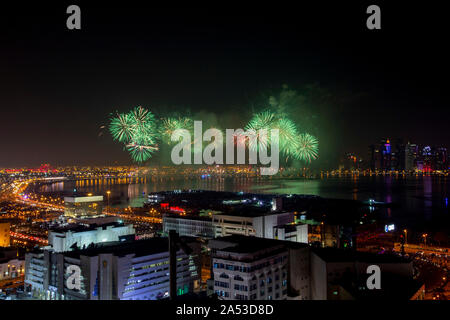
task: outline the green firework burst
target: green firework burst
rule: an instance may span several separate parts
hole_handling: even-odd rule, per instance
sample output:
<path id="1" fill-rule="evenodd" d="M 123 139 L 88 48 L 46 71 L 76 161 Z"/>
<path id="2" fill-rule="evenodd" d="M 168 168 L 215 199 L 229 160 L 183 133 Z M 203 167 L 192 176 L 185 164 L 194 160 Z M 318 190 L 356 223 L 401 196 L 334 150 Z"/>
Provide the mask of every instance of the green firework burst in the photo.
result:
<path id="1" fill-rule="evenodd" d="M 296 145 L 297 145 L 297 150 L 295 154 L 295 155 L 297 159 L 302 160 L 308 163 L 318 158 L 318 148 L 319 146 L 317 138 L 307 133 L 304 133 L 299 135 Z"/>
<path id="2" fill-rule="evenodd" d="M 162 138 L 165 143 L 170 144 L 172 143 L 171 138 L 172 134 L 177 130 L 179 129 L 183 129 L 187 130 L 192 133 L 193 129 L 193 125 L 194 121 L 190 118 L 186 117 L 180 117 L 176 118 L 174 117 L 170 117 L 168 118 L 164 118 L 162 121 L 160 132 Z"/>
<path id="3" fill-rule="evenodd" d="M 149 159 L 154 151 L 158 150 L 157 142 L 159 139 L 159 134 L 155 117 L 150 111 L 140 106 L 125 114 L 116 113 L 116 116 L 111 119 L 109 129 L 114 139 L 125 144 L 125 148 L 129 151 L 133 160 L 137 162 L 143 162 Z"/>

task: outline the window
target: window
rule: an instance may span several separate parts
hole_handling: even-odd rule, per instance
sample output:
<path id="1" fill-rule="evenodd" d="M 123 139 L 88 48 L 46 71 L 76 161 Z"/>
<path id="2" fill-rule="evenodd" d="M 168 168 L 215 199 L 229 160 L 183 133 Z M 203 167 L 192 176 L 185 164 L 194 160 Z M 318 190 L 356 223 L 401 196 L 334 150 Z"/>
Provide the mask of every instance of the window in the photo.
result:
<path id="1" fill-rule="evenodd" d="M 244 285 L 235 284 L 234 287 L 235 290 L 244 291 L 248 291 L 248 287 Z"/>
<path id="2" fill-rule="evenodd" d="M 219 281 L 215 281 L 215 286 L 226 288 L 229 288 L 229 283 Z"/>
<path id="3" fill-rule="evenodd" d="M 241 281 L 245 280 L 239 275 L 236 275 L 234 278 L 234 280 Z"/>
<path id="4" fill-rule="evenodd" d="M 225 297 L 229 297 L 229 293 L 225 291 L 219 290 L 217 290 L 216 293 L 218 296 Z"/>

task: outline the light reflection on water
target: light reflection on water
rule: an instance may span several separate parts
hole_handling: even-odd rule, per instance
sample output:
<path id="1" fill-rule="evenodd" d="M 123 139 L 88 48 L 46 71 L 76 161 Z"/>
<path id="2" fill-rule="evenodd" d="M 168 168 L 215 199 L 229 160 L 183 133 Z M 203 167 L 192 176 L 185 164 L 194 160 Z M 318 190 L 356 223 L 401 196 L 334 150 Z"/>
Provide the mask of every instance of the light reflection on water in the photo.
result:
<path id="1" fill-rule="evenodd" d="M 71 181 L 61 182 L 44 186 L 42 191 L 46 192 L 59 191 L 70 191 L 76 188 L 80 191 L 89 192 L 106 195 L 107 190 L 111 191 L 112 206 L 118 207 L 135 206 L 141 206 L 146 199 L 146 195 L 151 192 L 181 189 L 200 189 L 220 191 L 291 194 L 302 194 L 317 195 L 322 197 L 365 201 L 371 199 L 382 202 L 399 204 L 399 208 L 387 208 L 386 215 L 396 217 L 407 217 L 412 219 L 419 218 L 429 220 L 442 214 L 447 220 L 449 216 L 448 197 L 449 178 L 444 177 L 436 177 L 428 176 L 422 177 L 368 176 L 366 177 L 333 177 L 311 180 L 266 179 L 238 178 L 208 178 L 204 179 L 186 178 L 163 178 L 153 179 L 149 178 L 140 183 L 132 183 L 125 179 L 121 179 L 115 183 L 110 183 L 106 180 L 91 180 L 75 182 Z"/>

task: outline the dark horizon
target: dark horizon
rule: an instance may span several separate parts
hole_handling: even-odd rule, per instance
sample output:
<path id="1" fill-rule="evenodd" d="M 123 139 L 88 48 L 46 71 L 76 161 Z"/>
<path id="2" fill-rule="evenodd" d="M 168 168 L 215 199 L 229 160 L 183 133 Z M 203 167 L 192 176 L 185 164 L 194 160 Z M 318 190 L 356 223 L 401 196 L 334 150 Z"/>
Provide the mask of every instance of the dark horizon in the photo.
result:
<path id="1" fill-rule="evenodd" d="M 434 145 L 450 148 L 449 109 L 445 100 L 445 81 L 440 78 L 449 72 L 449 50 L 445 43 L 444 12 L 438 8 L 408 8 L 380 3 L 382 14 L 382 29 L 370 31 L 365 27 L 367 3 L 292 7 L 214 8 L 207 9 L 146 7 L 141 3 L 125 8 L 107 3 L 94 5 L 81 2 L 82 30 L 66 30 L 67 3 L 16 6 L 1 11 L 0 89 L 0 167 L 34 167 L 46 162 L 55 166 L 132 164 L 130 157 L 101 127 L 107 124 L 110 113 L 117 110 L 124 112 L 141 105 L 160 115 L 168 111 L 189 111 L 194 115 L 214 116 L 219 123 L 230 128 L 240 128 L 251 113 L 251 106 L 263 93 L 279 91 L 284 84 L 306 96 L 305 106 L 317 114 L 317 133 L 321 147 L 320 158 L 314 166 L 333 167 L 344 152 L 355 152 L 366 159 L 369 144 L 377 143 L 383 138 L 399 138 L 423 145 Z"/>

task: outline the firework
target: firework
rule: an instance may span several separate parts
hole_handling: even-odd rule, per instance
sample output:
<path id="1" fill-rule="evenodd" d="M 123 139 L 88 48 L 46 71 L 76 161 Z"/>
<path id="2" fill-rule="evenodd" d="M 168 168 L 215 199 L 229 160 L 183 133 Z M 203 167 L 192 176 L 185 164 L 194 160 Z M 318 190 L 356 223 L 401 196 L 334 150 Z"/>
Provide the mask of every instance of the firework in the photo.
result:
<path id="1" fill-rule="evenodd" d="M 125 144 L 125 148 L 129 151 L 133 160 L 137 162 L 143 162 L 149 159 L 154 151 L 158 150 L 157 142 L 159 138 L 159 135 L 155 116 L 149 111 L 140 106 L 125 114 L 117 113 L 115 117 L 112 118 L 109 128 L 114 140 L 116 140 Z"/>
<path id="2" fill-rule="evenodd" d="M 318 158 L 318 140 L 313 136 L 307 133 L 304 133 L 299 135 L 296 145 L 297 149 L 295 155 L 297 159 L 302 160 L 309 163 L 312 160 L 314 160 Z"/>
<path id="3" fill-rule="evenodd" d="M 137 162 L 144 162 L 151 158 L 153 152 L 159 149 L 157 148 L 159 147 L 155 146 L 141 145 L 133 143 L 131 143 L 126 145 L 126 147 L 130 154 L 133 160 Z"/>
<path id="4" fill-rule="evenodd" d="M 276 129 L 279 131 L 279 150 L 285 157 L 287 161 L 290 158 L 307 162 L 310 162 L 318 157 L 318 140 L 313 136 L 307 133 L 299 134 L 297 124 L 289 118 L 286 113 L 275 113 L 268 110 L 255 114 L 251 119 L 245 128 L 246 132 L 249 133 L 248 146 L 251 150 L 266 149 L 270 143 L 270 131 Z M 267 133 L 266 135 L 261 134 L 259 130 L 265 129 Z"/>
<path id="5" fill-rule="evenodd" d="M 254 150 L 258 148 L 258 146 L 262 149 L 266 149 L 269 142 L 269 138 L 270 130 L 276 120 L 275 114 L 269 111 L 263 111 L 265 112 L 258 113 L 254 115 L 245 128 L 245 131 L 249 134 L 248 145 L 251 150 Z M 267 130 L 266 134 L 261 134 L 260 130 L 264 130 L 263 129 Z"/>
<path id="6" fill-rule="evenodd" d="M 293 155 L 295 151 L 295 141 L 297 140 L 298 134 L 296 124 L 288 118 L 284 116 L 280 116 L 270 111 L 264 111 L 253 116 L 245 129 L 253 139 L 249 139 L 249 147 L 253 150 L 257 148 L 258 146 L 263 149 L 267 148 L 267 147 L 270 142 L 270 131 L 276 129 L 279 131 L 279 150 L 287 156 Z M 261 129 L 265 129 L 268 134 L 262 135 L 260 132 Z"/>
<path id="7" fill-rule="evenodd" d="M 193 120 L 187 117 L 181 117 L 175 118 L 171 117 L 173 118 L 166 118 L 162 120 L 162 125 L 160 131 L 162 139 L 163 137 L 164 142 L 170 144 L 172 143 L 171 138 L 172 135 L 175 130 L 179 129 L 183 129 L 187 130 L 190 132 L 194 131 L 193 130 Z"/>
<path id="8" fill-rule="evenodd" d="M 109 128 L 111 133 L 114 140 L 121 142 L 125 142 L 130 141 L 132 137 L 135 130 L 133 118 L 128 114 L 121 114 L 117 113 L 116 117 L 112 118 Z"/>
<path id="9" fill-rule="evenodd" d="M 298 133 L 297 128 L 294 122 L 287 118 L 280 118 L 270 129 L 279 129 L 279 149 L 284 155 L 288 157 L 294 155 L 296 150 L 296 142 L 298 137 Z"/>

